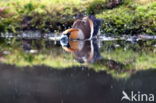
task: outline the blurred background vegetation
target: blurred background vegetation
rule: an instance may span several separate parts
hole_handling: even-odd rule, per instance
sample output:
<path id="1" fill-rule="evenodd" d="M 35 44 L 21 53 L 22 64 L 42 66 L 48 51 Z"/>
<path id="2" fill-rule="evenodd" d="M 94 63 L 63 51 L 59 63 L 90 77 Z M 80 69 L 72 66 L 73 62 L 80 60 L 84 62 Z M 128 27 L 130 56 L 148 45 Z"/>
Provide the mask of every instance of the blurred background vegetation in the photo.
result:
<path id="1" fill-rule="evenodd" d="M 105 33 L 116 35 L 129 34 L 131 35 L 145 33 L 149 34 L 154 35 L 156 34 L 156 0 L 0 0 L 0 32 L 9 32 L 18 33 L 19 31 L 28 30 L 39 30 L 43 32 L 60 32 L 71 26 L 77 14 L 93 15 L 94 14 L 98 18 L 103 19 L 102 30 Z"/>

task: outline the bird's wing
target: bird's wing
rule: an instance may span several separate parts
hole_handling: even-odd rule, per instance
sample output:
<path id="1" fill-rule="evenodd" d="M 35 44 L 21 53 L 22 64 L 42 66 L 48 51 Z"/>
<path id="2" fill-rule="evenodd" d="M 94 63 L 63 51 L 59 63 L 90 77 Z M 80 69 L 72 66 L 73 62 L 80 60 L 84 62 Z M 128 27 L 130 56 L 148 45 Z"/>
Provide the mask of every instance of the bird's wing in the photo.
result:
<path id="1" fill-rule="evenodd" d="M 91 34 L 91 30 L 89 18 L 82 18 L 84 19 L 79 19 L 75 21 L 72 27 L 72 28 L 76 28 L 81 30 L 83 33 L 86 39 L 90 38 Z"/>

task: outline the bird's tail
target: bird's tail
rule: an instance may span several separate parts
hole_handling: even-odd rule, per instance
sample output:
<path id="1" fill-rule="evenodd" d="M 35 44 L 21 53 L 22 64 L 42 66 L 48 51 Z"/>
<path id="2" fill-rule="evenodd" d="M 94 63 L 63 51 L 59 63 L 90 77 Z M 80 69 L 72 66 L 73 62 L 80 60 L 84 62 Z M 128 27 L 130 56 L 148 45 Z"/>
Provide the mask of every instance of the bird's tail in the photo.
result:
<path id="1" fill-rule="evenodd" d="M 89 18 L 93 21 L 94 27 L 93 37 L 94 35 L 95 37 L 98 33 L 102 23 L 102 19 L 97 19 L 94 15 L 90 15 Z"/>

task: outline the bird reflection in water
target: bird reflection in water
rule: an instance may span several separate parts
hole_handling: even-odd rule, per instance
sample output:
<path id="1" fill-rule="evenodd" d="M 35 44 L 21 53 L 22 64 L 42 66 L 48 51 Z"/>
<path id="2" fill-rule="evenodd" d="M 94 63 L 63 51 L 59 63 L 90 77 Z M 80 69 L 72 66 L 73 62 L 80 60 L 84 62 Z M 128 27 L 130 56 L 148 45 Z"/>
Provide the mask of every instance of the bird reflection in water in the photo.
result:
<path id="1" fill-rule="evenodd" d="M 67 45 L 66 46 L 62 45 L 62 48 L 66 51 L 72 53 L 76 61 L 78 61 L 80 63 L 93 63 L 101 59 L 102 58 L 100 54 L 99 49 L 97 42 L 97 40 L 95 39 L 93 40 L 86 40 L 88 41 L 76 40 L 75 41 L 73 40 L 69 41 Z"/>
<path id="2" fill-rule="evenodd" d="M 94 40 L 83 40 L 85 41 L 79 40 L 69 40 L 67 44 L 68 45 L 62 45 L 62 48 L 66 51 L 72 53 L 76 61 L 78 61 L 80 63 L 92 63 L 105 66 L 106 67 L 110 69 L 113 69 L 121 71 L 121 70 L 126 67 L 125 66 L 124 64 L 118 61 L 112 59 L 108 59 L 101 56 L 100 53 L 99 47 L 98 44 L 98 40 L 96 39 L 92 39 Z M 62 44 L 64 43 L 59 43 Z M 60 42 L 62 42 L 61 40 Z"/>

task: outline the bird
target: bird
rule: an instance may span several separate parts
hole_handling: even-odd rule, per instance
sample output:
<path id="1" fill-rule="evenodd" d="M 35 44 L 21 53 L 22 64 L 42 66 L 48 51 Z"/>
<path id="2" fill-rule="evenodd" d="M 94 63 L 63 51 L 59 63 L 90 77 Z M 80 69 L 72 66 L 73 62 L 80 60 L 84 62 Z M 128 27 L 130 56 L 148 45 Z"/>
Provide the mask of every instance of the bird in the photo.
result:
<path id="1" fill-rule="evenodd" d="M 68 40 L 84 40 L 88 39 L 90 40 L 98 35 L 99 30 L 101 25 L 102 20 L 101 19 L 97 19 L 95 16 L 91 15 L 92 16 L 85 16 L 77 18 L 73 24 L 72 27 L 68 29 L 63 32 L 60 40 L 61 41 L 61 45 L 66 46 L 68 42 Z"/>

